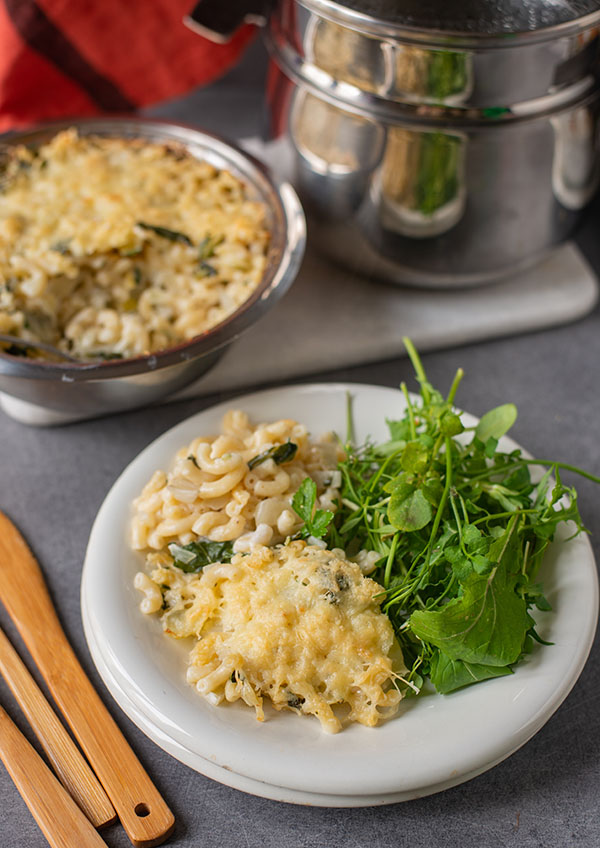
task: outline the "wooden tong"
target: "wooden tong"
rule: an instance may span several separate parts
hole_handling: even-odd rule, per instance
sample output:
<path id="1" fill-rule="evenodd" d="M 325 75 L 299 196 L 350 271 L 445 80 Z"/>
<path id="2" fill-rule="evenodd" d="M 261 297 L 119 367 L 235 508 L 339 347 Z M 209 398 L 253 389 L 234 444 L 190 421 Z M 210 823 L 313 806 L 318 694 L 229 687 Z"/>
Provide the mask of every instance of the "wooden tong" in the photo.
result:
<path id="1" fill-rule="evenodd" d="M 141 765 L 82 669 L 60 625 L 39 566 L 22 536 L 12 522 L 0 511 L 0 598 L 14 622 L 56 701 L 112 803 L 128 836 L 135 846 L 153 846 L 162 843 L 174 829 L 174 817 Z"/>

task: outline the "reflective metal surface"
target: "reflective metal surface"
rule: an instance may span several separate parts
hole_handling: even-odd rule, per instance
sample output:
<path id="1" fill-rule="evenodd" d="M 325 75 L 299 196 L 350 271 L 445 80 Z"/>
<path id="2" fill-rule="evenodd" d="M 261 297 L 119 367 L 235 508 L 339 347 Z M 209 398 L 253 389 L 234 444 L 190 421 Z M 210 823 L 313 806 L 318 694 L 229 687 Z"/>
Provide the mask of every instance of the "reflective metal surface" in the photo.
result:
<path id="1" fill-rule="evenodd" d="M 67 127 L 76 126 L 81 135 L 91 134 L 132 138 L 183 145 L 191 155 L 210 162 L 218 168 L 226 168 L 244 181 L 251 197 L 265 204 L 271 236 L 266 270 L 262 282 L 247 301 L 227 319 L 189 342 L 144 356 L 125 360 L 89 364 L 48 362 L 11 356 L 0 351 L 0 390 L 19 398 L 52 409 L 82 415 L 96 415 L 144 405 L 173 393 L 207 371 L 230 344 L 261 317 L 288 289 L 296 275 L 304 252 L 306 233 L 304 216 L 296 194 L 288 183 L 275 183 L 264 166 L 252 157 L 215 136 L 181 125 L 145 119 L 98 119 L 50 124 L 38 129 L 13 135 L 8 141 L 37 146 Z"/>
<path id="2" fill-rule="evenodd" d="M 505 36 L 418 30 L 369 17 L 327 0 L 280 0 L 272 13 L 266 35 L 273 62 L 268 90 L 272 135 L 287 134 L 293 150 L 296 185 L 309 217 L 309 235 L 326 253 L 354 269 L 400 282 L 437 286 L 474 284 L 496 279 L 533 263 L 572 233 L 597 186 L 599 174 L 598 142 L 600 50 L 600 12 L 546 29 Z"/>

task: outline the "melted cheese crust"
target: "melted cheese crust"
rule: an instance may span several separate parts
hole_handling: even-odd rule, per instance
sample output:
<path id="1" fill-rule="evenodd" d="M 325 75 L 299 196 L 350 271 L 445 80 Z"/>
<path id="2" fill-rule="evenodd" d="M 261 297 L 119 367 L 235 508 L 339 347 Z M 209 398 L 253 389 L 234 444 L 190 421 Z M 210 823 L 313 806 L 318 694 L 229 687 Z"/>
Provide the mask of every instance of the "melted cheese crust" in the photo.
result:
<path id="1" fill-rule="evenodd" d="M 297 541 L 273 548 L 257 547 L 250 555 L 235 555 L 230 563 L 207 566 L 201 574 L 186 574 L 171 565 L 170 557 L 163 553 L 149 555 L 154 568 L 144 592 L 161 591 L 164 609 L 160 616 L 166 633 L 176 638 L 195 637 L 187 677 L 200 694 L 213 703 L 241 700 L 255 708 L 258 720 L 264 720 L 263 699 L 268 696 L 274 707 L 317 716 L 325 730 L 336 733 L 343 725 L 331 707 L 347 704 L 350 719 L 371 727 L 396 711 L 401 696 L 394 682 L 402 668 L 393 669 L 390 655 L 395 644 L 391 622 L 380 610 L 377 596 L 383 589 L 371 579 L 364 577 L 358 565 L 345 559 L 342 550 L 331 551 Z"/>

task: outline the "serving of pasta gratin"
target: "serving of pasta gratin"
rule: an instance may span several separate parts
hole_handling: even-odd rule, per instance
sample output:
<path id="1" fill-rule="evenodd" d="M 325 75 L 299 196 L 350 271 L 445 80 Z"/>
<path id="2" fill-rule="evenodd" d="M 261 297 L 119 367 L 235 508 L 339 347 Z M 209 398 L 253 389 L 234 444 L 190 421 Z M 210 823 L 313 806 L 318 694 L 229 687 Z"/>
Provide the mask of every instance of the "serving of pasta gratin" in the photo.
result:
<path id="1" fill-rule="evenodd" d="M 370 726 L 396 711 L 401 695 L 394 683 L 403 667 L 390 621 L 379 609 L 380 586 L 365 575 L 373 569 L 376 556 L 362 551 L 351 562 L 340 549 L 327 550 L 318 539 L 294 540 L 303 522 L 292 506 L 294 497 L 307 478 L 315 488 L 317 509 L 334 511 L 341 481 L 336 465 L 342 451 L 332 435 L 313 441 L 304 426 L 288 418 L 254 427 L 245 413 L 235 409 L 225 414 L 221 435 L 199 437 L 178 452 L 169 471 L 156 471 L 134 503 L 131 538 L 133 548 L 146 553 L 146 570 L 136 573 L 135 586 L 142 593 L 141 612 L 160 616 L 164 632 L 174 638 L 194 638 L 187 671 L 187 681 L 212 704 L 240 700 L 255 709 L 258 720 L 264 719 L 263 702 L 266 696 L 274 707 L 316 716 L 325 730 L 336 733 L 343 726 L 333 707 L 344 705 L 349 709 L 348 719 Z"/>

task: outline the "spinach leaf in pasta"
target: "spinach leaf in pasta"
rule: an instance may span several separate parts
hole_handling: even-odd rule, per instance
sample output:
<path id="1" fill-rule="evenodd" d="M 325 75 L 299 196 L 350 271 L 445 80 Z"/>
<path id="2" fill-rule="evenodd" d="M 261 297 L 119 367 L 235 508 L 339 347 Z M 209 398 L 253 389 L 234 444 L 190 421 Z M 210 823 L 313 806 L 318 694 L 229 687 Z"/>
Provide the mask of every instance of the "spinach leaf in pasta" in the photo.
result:
<path id="1" fill-rule="evenodd" d="M 162 226 L 150 224 L 139 220 L 136 225 L 145 230 L 150 231 L 161 237 L 174 242 L 180 242 L 189 246 L 193 246 L 191 239 L 185 234 Z"/>
<path id="2" fill-rule="evenodd" d="M 297 453 L 298 446 L 289 440 L 283 444 L 274 446 L 260 453 L 248 461 L 248 468 L 252 469 L 259 464 L 269 459 L 273 459 L 275 463 L 279 465 L 291 461 Z"/>
<path id="3" fill-rule="evenodd" d="M 175 566 L 186 573 L 198 573 L 207 565 L 217 562 L 230 562 L 233 555 L 233 542 L 216 542 L 202 536 L 199 539 L 184 546 L 173 543 L 168 545 L 169 552 L 173 558 Z"/>

